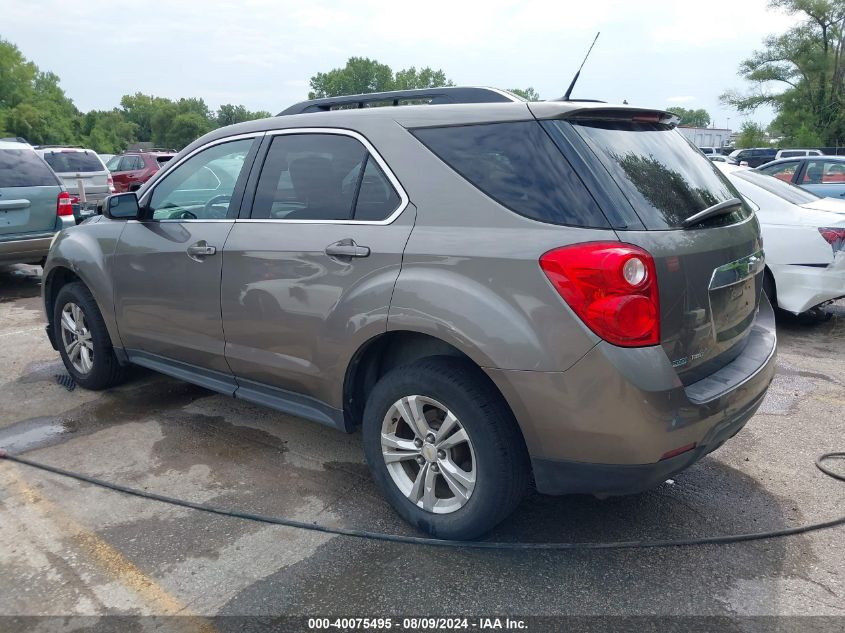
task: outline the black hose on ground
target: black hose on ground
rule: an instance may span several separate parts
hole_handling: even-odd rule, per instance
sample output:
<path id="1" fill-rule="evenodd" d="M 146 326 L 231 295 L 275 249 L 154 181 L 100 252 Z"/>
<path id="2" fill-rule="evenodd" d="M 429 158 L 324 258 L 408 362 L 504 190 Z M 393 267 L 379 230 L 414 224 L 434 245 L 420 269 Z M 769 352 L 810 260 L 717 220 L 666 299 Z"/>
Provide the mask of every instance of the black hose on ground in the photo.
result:
<path id="1" fill-rule="evenodd" d="M 791 528 L 762 532 L 694 538 L 641 541 L 585 542 L 572 543 L 562 542 L 533 543 L 447 540 L 434 538 L 386 534 L 364 530 L 338 528 L 281 517 L 268 516 L 217 507 L 135 489 L 9 454 L 0 448 L 0 458 L 13 462 L 118 492 L 168 504 L 223 516 L 341 536 L 396 543 L 469 549 L 532 550 L 600 550 L 678 547 L 712 544 L 727 544 L 791 536 L 845 525 L 845 516 L 830 520 Z M 814 464 L 825 474 L 840 481 L 845 481 L 845 475 L 837 473 L 825 466 L 824 462 L 835 458 L 844 459 L 845 453 L 823 453 Z"/>

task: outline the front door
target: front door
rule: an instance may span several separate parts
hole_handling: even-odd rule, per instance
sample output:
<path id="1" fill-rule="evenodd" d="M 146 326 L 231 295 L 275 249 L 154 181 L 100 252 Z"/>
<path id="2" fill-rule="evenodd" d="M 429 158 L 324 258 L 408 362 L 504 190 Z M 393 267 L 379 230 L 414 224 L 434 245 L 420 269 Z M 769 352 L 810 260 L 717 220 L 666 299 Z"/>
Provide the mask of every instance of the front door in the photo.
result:
<path id="1" fill-rule="evenodd" d="M 220 285 L 223 247 L 232 228 L 254 153 L 255 138 L 242 138 L 214 144 L 194 153 L 171 169 L 141 200 L 142 220 L 127 222 L 116 249 L 114 266 L 115 309 L 122 342 L 133 361 L 164 370 L 159 364 L 165 363 L 225 380 L 230 373 L 224 357 L 224 342 L 220 311 Z"/>
<path id="2" fill-rule="evenodd" d="M 288 397 L 278 390 L 309 396 L 337 411 L 342 407 L 340 395 L 348 360 L 365 340 L 386 330 L 388 307 L 404 249 L 414 222 L 414 209 L 395 177 L 365 140 L 352 132 L 332 131 L 305 134 L 290 130 L 272 137 L 255 190 L 250 218 L 237 221 L 224 250 L 222 292 L 223 327 L 226 333 L 226 358 L 240 386 L 238 396 L 271 404 L 273 396 Z"/>

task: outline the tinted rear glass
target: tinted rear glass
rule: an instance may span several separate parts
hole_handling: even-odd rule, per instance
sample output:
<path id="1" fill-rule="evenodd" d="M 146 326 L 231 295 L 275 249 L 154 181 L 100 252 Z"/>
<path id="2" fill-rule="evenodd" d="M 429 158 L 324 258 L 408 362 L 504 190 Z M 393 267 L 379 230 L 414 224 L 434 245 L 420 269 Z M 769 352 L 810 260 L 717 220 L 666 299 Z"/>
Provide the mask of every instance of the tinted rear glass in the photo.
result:
<path id="1" fill-rule="evenodd" d="M 30 149 L 1 149 L 0 154 L 0 188 L 15 187 L 58 186 L 58 182 L 56 176 L 34 151 Z"/>
<path id="2" fill-rule="evenodd" d="M 526 217 L 548 223 L 603 228 L 609 227 L 607 220 L 586 188 L 571 166 L 537 122 L 513 122 L 441 128 L 422 128 L 414 131 L 415 136 L 448 165 L 480 190 L 504 206 Z"/>
<path id="3" fill-rule="evenodd" d="M 92 153 L 82 152 L 48 152 L 43 155 L 44 160 L 48 163 L 53 170 L 58 173 L 71 172 L 101 172 L 106 170 L 98 157 Z"/>
<path id="4" fill-rule="evenodd" d="M 737 191 L 716 169 L 711 161 L 696 151 L 681 134 L 664 124 L 624 120 L 580 120 L 572 126 L 587 143 L 629 200 L 647 229 L 656 230 L 681 228 L 687 218 L 713 205 L 739 196 Z M 708 219 L 706 225 L 711 227 L 732 224 L 748 217 L 752 211 L 745 205 L 737 211 Z M 558 126 L 570 125 L 563 121 L 557 121 Z"/>
<path id="5" fill-rule="evenodd" d="M 803 189 L 774 177 L 750 170 L 737 170 L 730 173 L 731 175 L 756 185 L 771 193 L 780 197 L 794 204 L 800 205 L 816 201 L 821 197 Z"/>

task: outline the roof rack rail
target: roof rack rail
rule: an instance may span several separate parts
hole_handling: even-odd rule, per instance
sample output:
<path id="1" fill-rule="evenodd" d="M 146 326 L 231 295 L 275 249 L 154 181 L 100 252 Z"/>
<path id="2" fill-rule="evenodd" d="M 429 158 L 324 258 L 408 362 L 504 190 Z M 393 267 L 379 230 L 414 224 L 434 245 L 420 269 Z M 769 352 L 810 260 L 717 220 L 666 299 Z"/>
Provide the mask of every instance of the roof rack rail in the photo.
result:
<path id="1" fill-rule="evenodd" d="M 68 145 L 56 144 L 43 144 L 34 146 L 34 149 L 52 149 L 56 148 L 69 149 L 88 149 L 83 146 L 79 145 L 74 145 L 66 144 Z"/>
<path id="2" fill-rule="evenodd" d="M 367 107 L 369 103 L 392 102 L 392 106 L 398 106 L 403 101 L 427 100 L 430 105 L 468 103 L 520 102 L 524 99 L 506 91 L 487 87 L 440 87 L 436 88 L 415 89 L 341 96 L 309 100 L 297 103 L 280 112 L 277 116 L 327 111 L 345 107 L 350 109 Z"/>

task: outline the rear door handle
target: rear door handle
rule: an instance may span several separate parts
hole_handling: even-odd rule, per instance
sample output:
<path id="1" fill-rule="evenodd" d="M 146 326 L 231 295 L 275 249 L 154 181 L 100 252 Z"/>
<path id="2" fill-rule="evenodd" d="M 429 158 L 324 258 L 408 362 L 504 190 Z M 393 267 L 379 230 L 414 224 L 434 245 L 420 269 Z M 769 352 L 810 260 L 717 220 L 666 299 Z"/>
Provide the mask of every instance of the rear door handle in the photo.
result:
<path id="1" fill-rule="evenodd" d="M 329 245 L 325 249 L 326 254 L 333 257 L 366 257 L 370 255 L 370 248 L 366 246 L 358 246 L 353 239 L 344 239 Z"/>
<path id="2" fill-rule="evenodd" d="M 188 256 L 196 261 L 202 261 L 204 257 L 211 256 L 216 254 L 216 247 L 209 244 L 203 240 L 188 247 L 186 250 Z"/>

